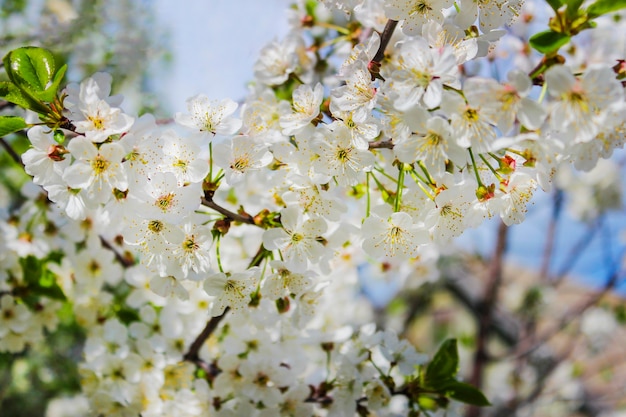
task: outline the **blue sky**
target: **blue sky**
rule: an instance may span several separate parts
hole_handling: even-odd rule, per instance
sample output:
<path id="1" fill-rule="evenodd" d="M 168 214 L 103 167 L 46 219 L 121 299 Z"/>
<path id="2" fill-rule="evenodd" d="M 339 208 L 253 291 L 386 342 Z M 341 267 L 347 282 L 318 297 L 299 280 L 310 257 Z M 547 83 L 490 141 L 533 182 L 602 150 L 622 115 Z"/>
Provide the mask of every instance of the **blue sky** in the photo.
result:
<path id="1" fill-rule="evenodd" d="M 253 78 L 253 66 L 262 47 L 272 40 L 282 38 L 288 31 L 286 10 L 292 0 L 190 0 L 183 2 L 168 0 L 155 0 L 154 5 L 161 30 L 169 34 L 169 44 L 174 60 L 169 68 L 157 74 L 159 95 L 168 101 L 167 110 L 172 113 L 186 110 L 185 100 L 196 94 L 204 94 L 213 99 L 231 98 L 237 101 L 246 95 L 246 83 Z M 535 204 L 530 206 L 527 221 L 511 229 L 508 256 L 510 260 L 524 267 L 539 268 L 544 248 L 545 232 L 550 216 L 550 208 L 546 203 L 550 197 L 544 194 L 535 196 Z M 572 270 L 581 280 L 592 285 L 603 282 L 608 273 L 605 260 L 606 250 L 612 251 L 614 256 L 624 245 L 617 237 L 626 227 L 626 217 L 623 213 L 611 215 L 605 225 L 607 233 L 597 233 L 591 241 L 589 247 L 577 261 Z M 586 233 L 585 226 L 564 217 L 559 225 L 554 267 L 559 269 L 572 244 Z M 459 245 L 468 250 L 490 255 L 494 242 L 496 223 L 492 221 L 485 224 L 478 229 L 468 231 L 459 241 Z M 612 235 L 610 239 L 604 237 L 608 232 Z"/>
<path id="2" fill-rule="evenodd" d="M 158 75 L 159 82 L 158 91 L 161 97 L 167 98 L 170 103 L 168 109 L 173 112 L 186 110 L 185 100 L 196 94 L 204 94 L 213 99 L 231 98 L 237 101 L 246 95 L 246 83 L 253 78 L 253 66 L 262 47 L 272 40 L 281 38 L 288 32 L 286 12 L 291 0 L 189 0 L 185 1 L 155 0 L 154 5 L 161 28 L 170 33 L 169 42 L 174 61 L 171 67 L 165 72 Z"/>

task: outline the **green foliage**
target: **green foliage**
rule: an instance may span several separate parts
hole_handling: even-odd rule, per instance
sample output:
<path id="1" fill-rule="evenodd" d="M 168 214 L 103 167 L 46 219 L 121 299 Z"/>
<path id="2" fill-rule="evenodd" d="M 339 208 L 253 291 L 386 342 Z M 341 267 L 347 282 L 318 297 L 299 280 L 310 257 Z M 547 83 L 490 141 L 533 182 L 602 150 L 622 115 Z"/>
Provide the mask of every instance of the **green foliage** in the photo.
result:
<path id="1" fill-rule="evenodd" d="M 567 6 L 566 10 L 566 14 L 568 18 L 574 20 L 579 14 L 579 10 L 584 0 L 567 0 L 566 2 Z"/>
<path id="2" fill-rule="evenodd" d="M 62 98 L 58 97 L 58 90 L 66 71 L 66 64 L 57 71 L 53 54 L 49 51 L 43 48 L 29 46 L 18 48 L 9 52 L 3 59 L 3 64 L 9 80 L 4 82 L 0 83 L 0 97 L 21 107 L 39 113 L 40 119 L 53 129 L 63 125 L 66 120 L 62 113 Z M 6 125 L 4 130 L 8 130 L 7 134 L 21 129 L 12 130 L 18 121 L 12 120 L 13 124 Z M 0 134 L 4 131 L 0 125 Z"/>
<path id="3" fill-rule="evenodd" d="M 40 343 L 21 354 L 0 353 L 0 416 L 44 416 L 48 401 L 61 396 L 72 395 L 80 392 L 80 378 L 77 365 L 81 357 L 82 346 L 84 339 L 83 329 L 76 324 L 73 320 L 60 324 L 55 332 L 46 335 L 46 343 Z"/>
<path id="4" fill-rule="evenodd" d="M 598 0 L 587 8 L 587 13 L 590 18 L 594 18 L 602 15 L 620 10 L 626 8 L 626 0 Z"/>
<path id="5" fill-rule="evenodd" d="M 571 38 L 569 35 L 562 33 L 556 32 L 552 30 L 546 30 L 538 33 L 532 36 L 529 40 L 531 46 L 538 51 L 542 53 L 547 54 L 553 53 L 559 50 L 559 48 L 563 46 L 569 42 Z"/>
<path id="6" fill-rule="evenodd" d="M 66 299 L 64 293 L 57 283 L 55 276 L 45 265 L 48 260 L 41 260 L 31 255 L 20 259 L 20 264 L 22 268 L 24 280 L 26 287 L 21 289 L 23 301 L 33 308 L 38 302 L 40 297 L 44 296 L 52 299 L 64 301 Z"/>
<path id="7" fill-rule="evenodd" d="M 459 359 L 457 349 L 457 343 L 456 339 L 449 339 L 443 342 L 433 359 L 428 365 L 422 379 L 424 386 L 429 388 L 438 389 L 450 380 L 455 378 L 459 368 Z"/>
<path id="8" fill-rule="evenodd" d="M 430 363 L 426 367 L 418 379 L 413 381 L 408 385 L 412 400 L 422 408 L 429 409 L 435 409 L 446 404 L 448 398 L 461 402 L 477 406 L 489 406 L 490 403 L 481 391 L 472 385 L 456 380 L 459 369 L 459 359 L 456 339 L 449 339 L 444 341 Z"/>
<path id="9" fill-rule="evenodd" d="M 546 0 L 547 2 L 552 8 L 555 12 L 563 5 L 563 2 L 560 0 Z"/>
<path id="10" fill-rule="evenodd" d="M 11 133 L 17 132 L 23 130 L 28 126 L 24 119 L 20 117 L 12 116 L 0 116 L 0 137 L 3 137 Z"/>
<path id="11" fill-rule="evenodd" d="M 16 13 L 23 13 L 27 5 L 27 0 L 4 0 L 0 2 L 0 16 L 4 17 Z"/>

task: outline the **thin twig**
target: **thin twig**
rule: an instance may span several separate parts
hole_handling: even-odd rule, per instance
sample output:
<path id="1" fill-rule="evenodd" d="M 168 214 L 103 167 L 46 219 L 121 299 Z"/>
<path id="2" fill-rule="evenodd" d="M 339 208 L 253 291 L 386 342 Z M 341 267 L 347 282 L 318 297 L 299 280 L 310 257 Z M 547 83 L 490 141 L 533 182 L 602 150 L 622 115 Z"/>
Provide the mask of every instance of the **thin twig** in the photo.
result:
<path id="1" fill-rule="evenodd" d="M 567 258 L 563 263 L 561 268 L 555 277 L 553 285 L 558 286 L 573 267 L 585 249 L 591 242 L 593 237 L 601 227 L 603 222 L 603 216 L 600 216 L 594 223 L 589 225 L 587 231 L 580 239 L 570 250 Z"/>
<path id="2" fill-rule="evenodd" d="M 384 57 L 385 50 L 389 42 L 398 23 L 399 22 L 395 20 L 389 19 L 387 22 L 382 34 L 381 35 L 381 42 L 379 48 L 376 53 L 372 60 L 375 62 L 380 63 Z"/>
<path id="3" fill-rule="evenodd" d="M 121 264 L 126 268 L 128 268 L 134 265 L 135 263 L 133 259 L 130 259 L 120 254 L 104 237 L 100 236 L 100 240 L 103 246 L 104 247 L 109 250 L 113 253 L 117 261 Z"/>
<path id="4" fill-rule="evenodd" d="M 369 149 L 379 149 L 384 148 L 389 149 L 393 149 L 394 145 L 391 139 L 383 139 L 385 140 L 381 140 L 369 143 Z"/>
<path id="5" fill-rule="evenodd" d="M 0 138 L 0 144 L 9 154 L 14 161 L 24 167 L 24 164 L 19 155 L 11 146 L 8 142 L 6 142 L 4 138 Z"/>
<path id="6" fill-rule="evenodd" d="M 540 336 L 536 338 L 536 342 L 530 347 L 509 357 L 520 358 L 530 354 L 540 347 L 545 345 L 545 343 L 564 329 L 572 322 L 580 317 L 586 310 L 595 305 L 607 294 L 615 287 L 621 274 L 619 268 L 614 268 L 602 289 L 591 295 L 587 300 L 580 303 L 576 306 L 570 309 L 564 314 L 559 321 L 550 328 L 542 332 Z M 499 359 L 506 359 L 506 357 L 498 358 Z"/>
<path id="7" fill-rule="evenodd" d="M 488 281 L 486 286 L 484 298 L 479 306 L 478 331 L 477 344 L 471 378 L 471 384 L 480 389 L 482 384 L 484 369 L 489 359 L 487 348 L 488 338 L 492 331 L 492 327 L 494 311 L 497 302 L 498 294 L 502 281 L 503 258 L 506 251 L 507 244 L 508 227 L 501 221 L 498 228 L 496 245 L 494 251 L 489 270 Z M 466 416 L 469 417 L 478 417 L 481 413 L 480 407 L 469 407 Z"/>
<path id="8" fill-rule="evenodd" d="M 561 213 L 563 198 L 563 191 L 557 188 L 553 196 L 552 215 L 548 226 L 546 240 L 541 268 L 540 271 L 540 279 L 543 283 L 548 279 L 550 263 L 554 249 L 556 234 L 556 227 Z"/>
<path id="9" fill-rule="evenodd" d="M 218 212 L 233 221 L 249 224 L 256 225 L 252 216 L 248 215 L 244 216 L 233 212 L 225 208 L 220 206 L 213 201 L 212 198 L 207 198 L 206 196 L 202 200 L 203 205 L 212 209 Z"/>
<path id="10" fill-rule="evenodd" d="M 207 339 L 211 336 L 218 326 L 221 321 L 229 311 L 229 307 L 227 307 L 221 315 L 212 317 L 207 323 L 203 330 L 196 338 L 190 346 L 187 352 L 183 357 L 184 361 L 189 361 L 197 364 L 204 363 L 199 357 L 199 351 Z"/>

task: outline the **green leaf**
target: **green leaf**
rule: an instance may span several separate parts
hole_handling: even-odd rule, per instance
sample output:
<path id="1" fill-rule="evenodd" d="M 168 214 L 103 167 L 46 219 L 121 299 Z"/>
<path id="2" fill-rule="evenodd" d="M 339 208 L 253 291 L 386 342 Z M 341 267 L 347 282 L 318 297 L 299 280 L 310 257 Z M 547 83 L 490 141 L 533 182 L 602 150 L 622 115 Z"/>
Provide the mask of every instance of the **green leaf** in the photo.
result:
<path id="1" fill-rule="evenodd" d="M 570 36 L 564 34 L 548 30 L 546 31 L 540 32 L 532 36 L 529 41 L 531 46 L 541 53 L 547 54 L 558 51 L 559 48 L 566 44 L 570 41 Z"/>
<path id="2" fill-rule="evenodd" d="M 424 385 L 437 390 L 441 389 L 448 383 L 454 380 L 459 368 L 459 359 L 457 349 L 457 343 L 456 339 L 449 339 L 443 342 L 433 359 L 427 366 L 424 377 Z"/>
<path id="3" fill-rule="evenodd" d="M 44 101 L 48 102 L 52 102 L 55 98 L 61 82 L 63 79 L 67 69 L 67 65 L 63 65 L 55 74 L 49 86 L 42 92 L 36 94 L 38 98 Z"/>
<path id="4" fill-rule="evenodd" d="M 46 114 L 50 111 L 44 104 L 23 91 L 14 84 L 10 82 L 0 82 L 0 97 L 23 108 L 28 109 L 41 114 Z"/>
<path id="5" fill-rule="evenodd" d="M 7 135 L 24 129 L 28 126 L 24 119 L 20 117 L 12 116 L 0 116 L 0 137 L 3 137 Z"/>
<path id="6" fill-rule="evenodd" d="M 57 283 L 55 274 L 45 267 L 44 262 L 31 255 L 24 258 L 20 258 L 20 264 L 22 267 L 24 279 L 27 285 L 29 296 L 25 301 L 32 305 L 34 305 L 38 297 L 43 296 L 58 300 L 65 300 L 66 298 L 62 290 Z"/>
<path id="7" fill-rule="evenodd" d="M 563 5 L 563 2 L 560 0 L 546 0 L 555 12 Z"/>
<path id="8" fill-rule="evenodd" d="M 26 257 L 18 259 L 22 268 L 23 274 L 24 279 L 28 285 L 38 285 L 40 276 L 42 275 L 42 267 L 41 262 L 35 257 L 31 255 Z"/>
<path id="9" fill-rule="evenodd" d="M 44 92 L 52 80 L 55 73 L 55 63 L 54 58 L 51 52 L 45 49 L 37 47 L 22 47 L 9 52 L 4 58 L 4 65 L 10 80 L 18 86 L 31 92 Z"/>
<path id="10" fill-rule="evenodd" d="M 620 10 L 626 8 L 626 0 L 598 0 L 587 8 L 587 13 L 590 18 L 594 18 L 602 15 Z"/>
<path id="11" fill-rule="evenodd" d="M 464 403 L 479 406 L 487 406 L 492 405 L 481 391 L 475 387 L 469 384 L 455 380 L 446 385 L 444 389 L 446 390 L 446 395 L 451 398 Z"/>
<path id="12" fill-rule="evenodd" d="M 584 0 L 568 0 L 566 1 L 567 5 L 566 13 L 569 18 L 572 19 L 576 18 L 578 15 L 578 11 Z"/>

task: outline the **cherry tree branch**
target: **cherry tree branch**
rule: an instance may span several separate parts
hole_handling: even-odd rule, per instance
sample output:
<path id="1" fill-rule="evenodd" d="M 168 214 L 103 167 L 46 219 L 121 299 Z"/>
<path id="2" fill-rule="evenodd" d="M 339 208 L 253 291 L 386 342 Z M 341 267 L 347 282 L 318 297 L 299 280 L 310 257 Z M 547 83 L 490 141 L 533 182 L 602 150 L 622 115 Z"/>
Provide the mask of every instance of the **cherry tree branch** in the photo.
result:
<path id="1" fill-rule="evenodd" d="M 371 61 L 369 62 L 368 66 L 371 76 L 372 82 L 376 79 L 383 79 L 380 73 L 381 62 L 384 58 L 385 50 L 388 45 L 390 41 L 394 31 L 398 23 L 399 22 L 395 20 L 389 19 L 386 24 L 380 39 L 380 44 L 378 49 Z"/>
<path id="2" fill-rule="evenodd" d="M 24 164 L 19 155 L 12 147 L 4 138 L 0 138 L 0 145 L 4 148 L 14 161 L 23 167 L 24 167 Z"/>
<path id="3" fill-rule="evenodd" d="M 202 197 L 202 204 L 216 211 L 230 219 L 230 220 L 242 223 L 256 225 L 252 216 L 248 215 L 242 215 L 231 211 L 219 205 L 213 201 L 212 193 L 206 191 L 204 199 Z"/>
<path id="4" fill-rule="evenodd" d="M 204 361 L 199 358 L 199 351 L 208 338 L 210 337 L 217 328 L 222 319 L 226 316 L 230 309 L 229 307 L 226 307 L 224 311 L 221 315 L 212 317 L 207 323 L 205 327 L 192 343 L 183 357 L 184 360 L 192 362 L 203 369 L 209 374 L 212 375 L 214 370 Z M 265 257 L 265 254 L 270 253 L 265 250 L 262 244 L 249 264 L 248 268 L 259 266 Z"/>
<path id="5" fill-rule="evenodd" d="M 372 60 L 374 62 L 380 63 L 384 57 L 385 50 L 388 45 L 390 41 L 394 31 L 398 23 L 399 22 L 395 20 L 389 19 L 386 24 L 382 34 L 381 35 L 381 39 L 379 48 L 376 53 Z"/>
<path id="6" fill-rule="evenodd" d="M 114 255 L 117 261 L 121 264 L 126 268 L 132 267 L 135 263 L 134 259 L 131 257 L 126 257 L 121 254 L 112 246 L 110 242 L 105 239 L 104 237 L 100 236 L 100 240 L 103 247 L 111 251 Z"/>
<path id="7" fill-rule="evenodd" d="M 487 349 L 487 341 L 492 329 L 494 310 L 497 302 L 498 294 L 502 281 L 503 273 L 503 260 L 507 245 L 508 226 L 500 222 L 497 233 L 497 239 L 493 257 L 490 265 L 487 285 L 485 290 L 485 294 L 482 301 L 479 305 L 478 316 L 478 329 L 477 344 L 470 383 L 480 389 L 482 384 L 484 369 L 489 359 Z M 481 413 L 481 408 L 473 406 L 468 408 L 466 417 L 478 417 Z"/>
<path id="8" fill-rule="evenodd" d="M 391 139 L 382 139 L 377 141 L 368 143 L 369 149 L 381 149 L 383 148 L 388 149 L 392 149 L 394 148 L 394 144 L 393 144 Z"/>
<path id="9" fill-rule="evenodd" d="M 205 327 L 192 343 L 189 348 L 187 352 L 183 357 L 184 360 L 192 362 L 196 364 L 202 365 L 203 369 L 205 363 L 199 357 L 199 351 L 205 342 L 217 328 L 222 319 L 225 317 L 229 310 L 229 307 L 227 307 L 221 315 L 212 317 L 207 323 Z"/>
<path id="10" fill-rule="evenodd" d="M 563 201 L 563 192 L 557 188 L 553 196 L 552 215 L 548 226 L 546 240 L 540 272 L 540 279 L 544 282 L 548 279 L 549 273 L 550 261 L 552 258 L 556 236 L 556 229 L 558 221 L 559 220 Z"/>

